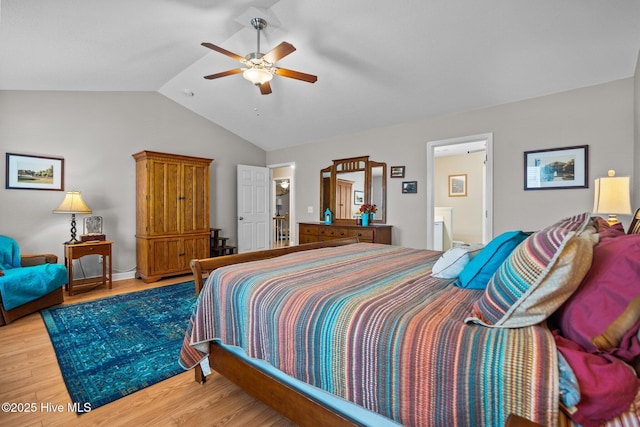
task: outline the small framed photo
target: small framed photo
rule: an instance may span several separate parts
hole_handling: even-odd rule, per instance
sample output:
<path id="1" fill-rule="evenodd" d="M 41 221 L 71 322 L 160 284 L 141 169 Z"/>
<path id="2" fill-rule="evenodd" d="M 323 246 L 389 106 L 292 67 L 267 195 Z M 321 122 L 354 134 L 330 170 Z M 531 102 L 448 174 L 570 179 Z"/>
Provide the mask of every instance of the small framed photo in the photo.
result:
<path id="1" fill-rule="evenodd" d="M 402 193 L 417 193 L 417 181 L 404 181 L 402 184 Z"/>
<path id="2" fill-rule="evenodd" d="M 459 174 L 455 175 L 448 175 L 448 197 L 467 197 L 467 174 Z"/>
<path id="3" fill-rule="evenodd" d="M 390 169 L 390 177 L 393 178 L 404 178 L 405 174 L 405 166 L 391 166 Z"/>
<path id="4" fill-rule="evenodd" d="M 364 191 L 356 190 L 354 190 L 354 204 L 359 205 L 364 204 Z"/>
<path id="5" fill-rule="evenodd" d="M 524 152 L 524 190 L 564 189 L 581 188 L 588 188 L 588 145 L 568 147 Z"/>
<path id="6" fill-rule="evenodd" d="M 43 190 L 64 191 L 64 159 L 53 157 L 26 155 L 11 153 L 6 153 L 6 189 L 20 189 Z"/>

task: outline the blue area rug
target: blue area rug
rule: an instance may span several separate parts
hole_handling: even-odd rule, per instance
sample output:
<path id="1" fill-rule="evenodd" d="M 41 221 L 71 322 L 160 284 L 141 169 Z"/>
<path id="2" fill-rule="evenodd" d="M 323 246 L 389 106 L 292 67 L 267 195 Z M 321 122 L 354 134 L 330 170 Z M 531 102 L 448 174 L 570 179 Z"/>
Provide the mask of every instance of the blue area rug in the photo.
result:
<path id="1" fill-rule="evenodd" d="M 60 306 L 42 310 L 41 314 L 50 336 L 68 391 L 76 408 L 96 408 L 185 371 L 179 366 L 178 359 L 186 329 L 196 297 L 193 281 L 178 284 L 115 296 L 89 302 Z"/>

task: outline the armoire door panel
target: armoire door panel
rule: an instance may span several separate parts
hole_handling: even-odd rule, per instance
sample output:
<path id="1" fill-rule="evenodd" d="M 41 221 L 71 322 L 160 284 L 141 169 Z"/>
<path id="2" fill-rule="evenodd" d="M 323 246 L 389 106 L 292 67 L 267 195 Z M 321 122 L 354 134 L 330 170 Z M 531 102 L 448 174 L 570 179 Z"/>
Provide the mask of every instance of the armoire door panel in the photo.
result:
<path id="1" fill-rule="evenodd" d="M 152 256 L 151 261 L 151 273 L 154 274 L 170 273 L 182 271 L 184 269 L 183 264 L 183 258 L 180 256 L 182 252 L 181 238 L 174 238 L 172 239 L 155 239 L 151 240 L 151 252 Z"/>
<path id="2" fill-rule="evenodd" d="M 150 226 L 149 235 L 155 235 L 177 233 L 180 229 L 180 212 L 178 206 L 180 194 L 180 167 L 179 163 L 153 161 L 149 163 L 151 168 L 150 174 L 151 178 L 150 199 Z"/>
<path id="3" fill-rule="evenodd" d="M 208 201 L 209 185 L 209 176 L 208 172 L 209 168 L 199 165 L 183 165 L 183 171 L 182 200 L 183 206 L 182 210 L 184 214 L 183 218 L 182 229 L 182 233 L 201 232 L 206 232 L 209 228 L 209 205 Z"/>

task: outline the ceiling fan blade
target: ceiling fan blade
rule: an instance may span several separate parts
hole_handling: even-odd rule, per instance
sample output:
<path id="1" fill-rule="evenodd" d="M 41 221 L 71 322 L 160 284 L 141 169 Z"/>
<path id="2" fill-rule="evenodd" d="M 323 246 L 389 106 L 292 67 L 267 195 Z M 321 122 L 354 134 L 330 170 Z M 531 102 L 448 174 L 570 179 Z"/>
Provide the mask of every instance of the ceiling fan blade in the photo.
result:
<path id="1" fill-rule="evenodd" d="M 272 64 L 290 54 L 297 49 L 292 45 L 287 42 L 283 42 L 277 46 L 268 53 L 264 55 L 264 59 Z"/>
<path id="2" fill-rule="evenodd" d="M 204 76 L 205 79 L 209 79 L 210 80 L 222 77 L 241 73 L 244 69 L 236 68 L 238 69 L 234 69 L 214 74 L 206 76 Z"/>
<path id="3" fill-rule="evenodd" d="M 208 48 L 228 56 L 232 58 L 242 62 L 244 59 L 243 57 L 213 44 L 212 43 L 204 42 L 205 43 L 201 43 L 201 45 Z"/>
<path id="4" fill-rule="evenodd" d="M 317 76 L 304 73 L 287 69 L 281 68 L 276 68 L 274 73 L 280 76 L 291 78 L 311 83 L 315 83 L 317 80 Z"/>
<path id="5" fill-rule="evenodd" d="M 271 87 L 269 81 L 265 82 L 259 86 L 261 94 L 263 95 L 267 95 L 272 93 Z"/>

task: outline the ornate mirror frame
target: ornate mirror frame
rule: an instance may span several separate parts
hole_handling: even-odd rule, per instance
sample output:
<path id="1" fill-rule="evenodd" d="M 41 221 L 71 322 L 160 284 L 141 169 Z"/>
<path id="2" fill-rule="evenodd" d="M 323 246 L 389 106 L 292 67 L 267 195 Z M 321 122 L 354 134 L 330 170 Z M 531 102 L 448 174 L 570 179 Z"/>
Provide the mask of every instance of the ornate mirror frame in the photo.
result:
<path id="1" fill-rule="evenodd" d="M 356 224 L 356 218 L 338 218 L 336 214 L 338 184 L 342 181 L 350 182 L 345 180 L 340 180 L 340 174 L 349 174 L 361 172 L 364 174 L 363 203 L 376 204 L 377 210 L 373 223 L 386 224 L 386 163 L 369 160 L 369 155 L 350 158 L 334 160 L 332 165 L 320 170 L 320 220 L 324 220 L 324 212 L 328 207 L 332 213 L 334 223 L 343 223 Z M 349 194 L 350 198 L 354 199 L 354 194 Z"/>

